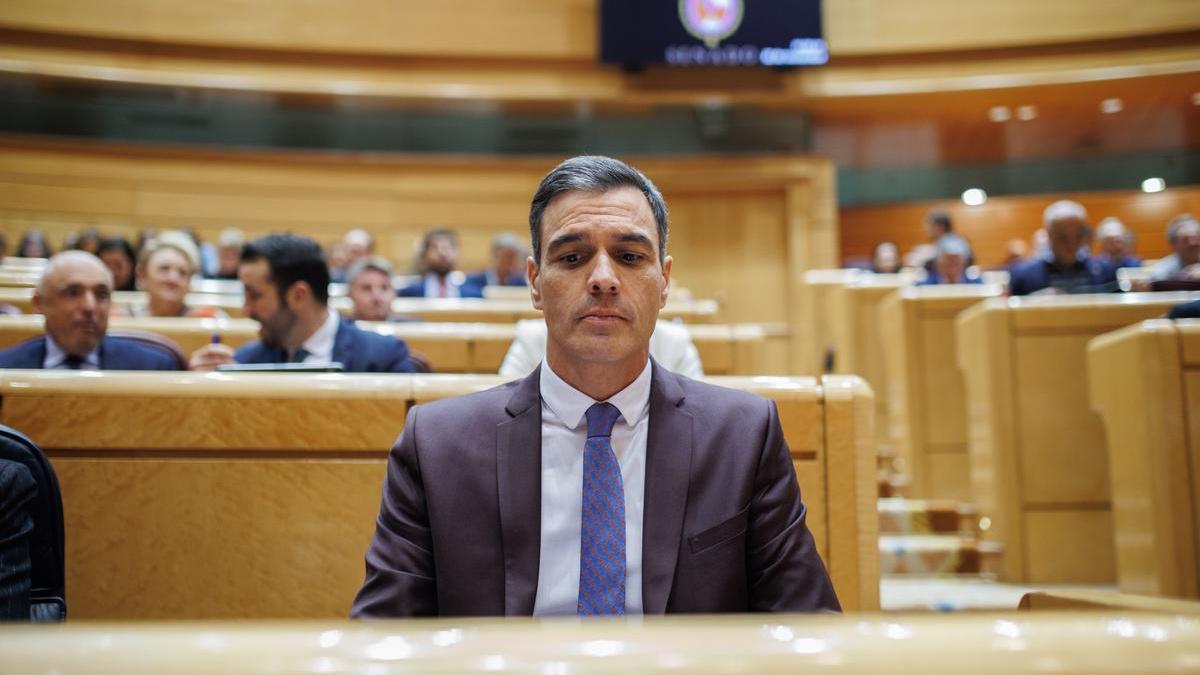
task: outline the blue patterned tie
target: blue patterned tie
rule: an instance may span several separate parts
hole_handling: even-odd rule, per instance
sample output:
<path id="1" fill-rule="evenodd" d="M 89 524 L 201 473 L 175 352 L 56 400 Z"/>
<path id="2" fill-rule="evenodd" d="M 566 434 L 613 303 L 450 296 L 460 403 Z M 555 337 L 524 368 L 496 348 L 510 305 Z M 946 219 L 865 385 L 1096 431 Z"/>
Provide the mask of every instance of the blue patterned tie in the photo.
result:
<path id="1" fill-rule="evenodd" d="M 624 497 L 621 470 L 611 444 L 612 429 L 620 413 L 611 403 L 596 403 L 586 411 L 588 429 L 583 459 L 581 545 L 579 590 L 577 613 L 581 616 L 604 615 L 623 615 L 625 611 L 626 542 Z"/>

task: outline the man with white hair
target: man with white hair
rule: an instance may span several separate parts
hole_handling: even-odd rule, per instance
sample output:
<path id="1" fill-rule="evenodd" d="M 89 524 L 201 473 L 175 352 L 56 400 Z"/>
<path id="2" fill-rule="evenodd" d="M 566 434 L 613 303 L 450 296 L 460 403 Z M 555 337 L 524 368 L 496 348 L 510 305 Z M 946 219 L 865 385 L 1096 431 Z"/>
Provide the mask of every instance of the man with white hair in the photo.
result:
<path id="1" fill-rule="evenodd" d="M 0 368 L 98 370 L 179 370 L 178 364 L 167 353 L 156 351 L 132 341 L 106 335 L 114 278 L 103 262 L 90 253 L 73 250 L 54 255 L 49 261 L 33 296 L 34 309 L 44 315 L 46 334 L 0 352 Z"/>
<path id="2" fill-rule="evenodd" d="M 1142 263 L 1141 259 L 1132 253 L 1132 235 L 1120 219 L 1110 216 L 1100 221 L 1097 230 L 1098 257 L 1107 262 L 1115 268 L 1140 267 Z"/>
<path id="3" fill-rule="evenodd" d="M 1167 232 L 1168 240 L 1174 251 L 1171 255 L 1164 257 L 1151 269 L 1151 281 L 1180 280 L 1200 280 L 1200 221 L 1190 214 L 1177 215 L 1169 224 Z"/>
<path id="4" fill-rule="evenodd" d="M 1019 296 L 1035 293 L 1084 293 L 1111 292 L 1117 290 L 1115 268 L 1103 260 L 1090 257 L 1085 247 L 1090 231 L 1085 208 L 1076 201 L 1060 200 L 1049 205 L 1042 215 L 1049 246 L 1045 253 L 1013 268 L 1010 277 L 1010 293 Z"/>

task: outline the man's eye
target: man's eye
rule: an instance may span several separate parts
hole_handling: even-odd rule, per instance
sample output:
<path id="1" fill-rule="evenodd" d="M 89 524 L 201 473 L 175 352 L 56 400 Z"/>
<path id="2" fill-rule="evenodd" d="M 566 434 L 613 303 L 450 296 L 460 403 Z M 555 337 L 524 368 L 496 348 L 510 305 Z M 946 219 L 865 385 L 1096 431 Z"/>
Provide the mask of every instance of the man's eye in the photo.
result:
<path id="1" fill-rule="evenodd" d="M 621 255 L 623 261 L 630 264 L 634 264 L 638 262 L 642 259 L 642 255 L 635 253 L 625 253 Z"/>
<path id="2" fill-rule="evenodd" d="M 581 260 L 579 254 L 575 253 L 570 253 L 561 257 L 562 261 L 570 265 L 576 264 Z"/>

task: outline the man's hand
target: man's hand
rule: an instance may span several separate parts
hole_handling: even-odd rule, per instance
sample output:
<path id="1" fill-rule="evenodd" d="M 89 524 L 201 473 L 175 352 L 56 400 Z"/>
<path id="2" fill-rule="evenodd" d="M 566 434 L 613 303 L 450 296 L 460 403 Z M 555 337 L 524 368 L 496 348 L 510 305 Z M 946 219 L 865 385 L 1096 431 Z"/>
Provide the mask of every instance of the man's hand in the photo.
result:
<path id="1" fill-rule="evenodd" d="M 189 362 L 189 369 L 195 371 L 210 371 L 221 365 L 234 363 L 234 350 L 228 345 L 217 343 L 207 345 L 195 351 L 191 356 Z"/>

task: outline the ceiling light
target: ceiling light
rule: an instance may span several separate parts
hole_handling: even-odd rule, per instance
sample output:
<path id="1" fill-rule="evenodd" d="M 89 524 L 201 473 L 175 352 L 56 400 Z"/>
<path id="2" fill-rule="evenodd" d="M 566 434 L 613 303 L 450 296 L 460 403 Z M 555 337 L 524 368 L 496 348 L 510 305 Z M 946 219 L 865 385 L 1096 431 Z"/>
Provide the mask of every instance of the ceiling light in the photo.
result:
<path id="1" fill-rule="evenodd" d="M 1141 186 L 1142 191 L 1146 193 L 1155 193 L 1163 191 L 1166 187 L 1165 180 L 1160 177 L 1152 177 L 1144 180 Z"/>
<path id="2" fill-rule="evenodd" d="M 1200 92 L 1194 92 L 1191 97 L 1193 105 L 1200 106 Z"/>
<path id="3" fill-rule="evenodd" d="M 984 204 L 987 200 L 987 195 L 984 190 L 977 188 L 969 188 L 963 192 L 961 198 L 964 204 L 971 206 L 978 206 Z"/>
<path id="4" fill-rule="evenodd" d="M 1006 106 L 994 106 L 989 109 L 988 116 L 991 121 L 998 123 L 1007 121 L 1011 119 L 1011 110 Z"/>
<path id="5" fill-rule="evenodd" d="M 1123 109 L 1123 101 L 1119 98 L 1108 98 L 1100 101 L 1100 109 L 1103 114 L 1113 114 L 1121 112 Z"/>
<path id="6" fill-rule="evenodd" d="M 1026 121 L 1035 119 L 1038 115 L 1038 111 L 1036 107 L 1032 105 L 1025 105 L 1017 107 L 1016 114 L 1019 120 Z"/>

